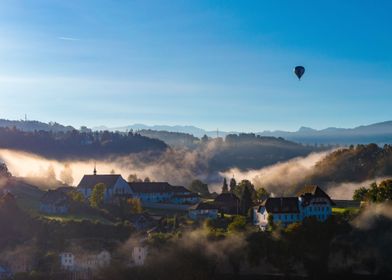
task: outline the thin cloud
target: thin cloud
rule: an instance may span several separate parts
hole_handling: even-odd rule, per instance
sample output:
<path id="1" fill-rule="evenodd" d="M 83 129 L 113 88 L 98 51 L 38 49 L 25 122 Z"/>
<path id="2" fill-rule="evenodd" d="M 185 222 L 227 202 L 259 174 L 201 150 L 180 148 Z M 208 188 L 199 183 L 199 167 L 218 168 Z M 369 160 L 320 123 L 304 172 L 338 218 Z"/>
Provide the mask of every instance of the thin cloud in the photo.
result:
<path id="1" fill-rule="evenodd" d="M 71 41 L 78 41 L 81 39 L 70 37 L 58 37 L 56 38 L 60 40 Z"/>

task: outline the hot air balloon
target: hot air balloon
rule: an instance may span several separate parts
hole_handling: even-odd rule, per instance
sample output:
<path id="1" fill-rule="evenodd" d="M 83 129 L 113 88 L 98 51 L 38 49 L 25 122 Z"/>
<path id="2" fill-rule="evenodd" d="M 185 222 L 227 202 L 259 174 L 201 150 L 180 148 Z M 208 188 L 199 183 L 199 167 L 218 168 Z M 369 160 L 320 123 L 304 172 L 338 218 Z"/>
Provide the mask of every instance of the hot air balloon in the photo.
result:
<path id="1" fill-rule="evenodd" d="M 294 68 L 294 72 L 295 74 L 298 78 L 300 80 L 305 71 L 305 68 L 302 66 L 297 66 Z"/>

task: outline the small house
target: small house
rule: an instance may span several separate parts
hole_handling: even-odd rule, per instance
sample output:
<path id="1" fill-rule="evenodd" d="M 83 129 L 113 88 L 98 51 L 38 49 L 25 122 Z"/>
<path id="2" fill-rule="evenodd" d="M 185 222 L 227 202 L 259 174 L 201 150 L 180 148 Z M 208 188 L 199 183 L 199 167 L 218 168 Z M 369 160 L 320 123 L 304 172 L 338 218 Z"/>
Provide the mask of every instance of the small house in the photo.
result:
<path id="1" fill-rule="evenodd" d="M 40 201 L 40 212 L 47 214 L 64 214 L 68 213 L 70 200 L 68 196 L 65 192 L 55 189 L 57 190 L 50 190 L 46 192 L 43 196 Z"/>
<path id="2" fill-rule="evenodd" d="M 240 212 L 240 201 L 238 197 L 235 194 L 231 193 L 220 193 L 214 200 L 214 205 L 218 208 L 221 213 L 230 214 L 239 214 Z"/>
<path id="3" fill-rule="evenodd" d="M 132 259 L 131 264 L 133 265 L 140 266 L 144 265 L 148 254 L 148 247 L 144 245 L 140 244 L 135 246 L 134 246 L 132 250 Z"/>
<path id="4" fill-rule="evenodd" d="M 189 218 L 193 220 L 213 219 L 216 219 L 218 216 L 218 207 L 216 206 L 212 203 L 200 203 L 195 206 L 190 209 L 189 208 L 188 214 Z"/>

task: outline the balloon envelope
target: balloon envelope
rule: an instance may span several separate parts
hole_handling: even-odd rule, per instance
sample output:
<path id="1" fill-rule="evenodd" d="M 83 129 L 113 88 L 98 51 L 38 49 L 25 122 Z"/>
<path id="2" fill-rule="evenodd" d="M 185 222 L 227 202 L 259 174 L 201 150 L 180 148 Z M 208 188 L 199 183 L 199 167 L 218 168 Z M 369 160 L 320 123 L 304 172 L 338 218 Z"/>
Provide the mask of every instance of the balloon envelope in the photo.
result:
<path id="1" fill-rule="evenodd" d="M 294 68 L 294 72 L 295 74 L 298 78 L 300 80 L 305 71 L 305 68 L 302 66 L 297 66 Z"/>

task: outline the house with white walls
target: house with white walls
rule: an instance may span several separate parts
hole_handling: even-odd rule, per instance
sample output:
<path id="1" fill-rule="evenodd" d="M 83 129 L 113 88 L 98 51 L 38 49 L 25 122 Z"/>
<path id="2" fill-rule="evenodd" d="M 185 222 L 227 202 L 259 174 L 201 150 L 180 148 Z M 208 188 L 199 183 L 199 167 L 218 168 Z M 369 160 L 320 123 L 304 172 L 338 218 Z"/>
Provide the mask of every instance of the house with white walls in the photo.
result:
<path id="1" fill-rule="evenodd" d="M 269 221 L 273 221 L 274 224 L 281 224 L 282 226 L 286 226 L 292 223 L 301 222 L 306 218 L 313 217 L 320 221 L 325 221 L 331 216 L 334 203 L 328 195 L 318 186 L 306 186 L 294 197 L 269 197 L 258 206 L 254 207 L 253 212 L 253 223 L 258 226 L 264 231 L 269 225 Z"/>
<path id="2" fill-rule="evenodd" d="M 191 207 L 188 211 L 188 215 L 190 219 L 194 220 L 215 219 L 218 217 L 219 208 L 216 205 L 212 203 L 207 203 L 203 202 Z"/>
<path id="3" fill-rule="evenodd" d="M 111 261 L 111 255 L 108 251 L 104 250 L 96 254 L 92 253 L 87 253 L 78 252 L 80 253 L 64 252 L 59 254 L 60 260 L 60 265 L 63 270 L 70 271 L 77 271 L 81 272 L 86 271 L 94 271 L 98 269 L 109 265 Z"/>
<path id="4" fill-rule="evenodd" d="M 132 191 L 126 180 L 122 176 L 118 174 L 98 174 L 94 168 L 94 175 L 84 175 L 77 187 L 77 190 L 83 194 L 84 198 L 88 199 L 91 195 L 94 188 L 97 184 L 103 184 L 105 187 L 104 199 L 105 203 L 109 202 L 116 195 L 131 195 Z"/>
<path id="5" fill-rule="evenodd" d="M 140 266 L 144 265 L 148 254 L 148 248 L 146 245 L 140 244 L 135 246 L 134 246 L 132 250 L 132 254 L 131 265 L 134 266 Z"/>
<path id="6" fill-rule="evenodd" d="M 133 197 L 139 198 L 142 203 L 154 203 L 177 204 L 187 204 L 192 205 L 197 203 L 200 201 L 200 197 L 195 193 L 188 190 L 182 186 L 173 186 L 166 182 L 129 182 L 129 186 L 130 186 Z"/>

